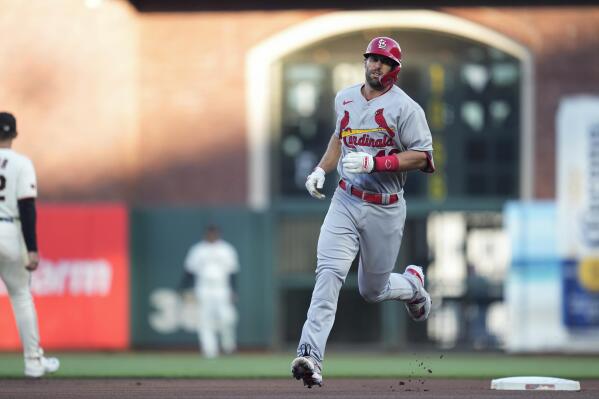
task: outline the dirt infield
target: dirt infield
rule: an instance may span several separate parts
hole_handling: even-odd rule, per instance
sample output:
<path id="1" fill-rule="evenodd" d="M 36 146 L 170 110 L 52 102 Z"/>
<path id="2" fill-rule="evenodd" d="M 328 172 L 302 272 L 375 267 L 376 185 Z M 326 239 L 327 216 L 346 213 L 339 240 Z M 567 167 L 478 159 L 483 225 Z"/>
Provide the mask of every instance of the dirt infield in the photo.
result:
<path id="1" fill-rule="evenodd" d="M 218 399 L 239 398 L 281 398 L 285 399 L 306 398 L 421 398 L 449 399 L 458 398 L 555 398 L 566 399 L 570 398 L 583 399 L 599 397 L 599 380 L 581 380 L 581 392 L 564 392 L 498 391 L 490 390 L 490 380 L 450 380 L 432 379 L 428 380 L 374 379 L 357 380 L 343 379 L 333 379 L 325 380 L 325 386 L 321 388 L 306 389 L 296 380 L 211 380 L 189 379 L 47 379 L 37 380 L 13 379 L 0 381 L 0 397 L 5 398 L 179 398 L 214 398 Z"/>

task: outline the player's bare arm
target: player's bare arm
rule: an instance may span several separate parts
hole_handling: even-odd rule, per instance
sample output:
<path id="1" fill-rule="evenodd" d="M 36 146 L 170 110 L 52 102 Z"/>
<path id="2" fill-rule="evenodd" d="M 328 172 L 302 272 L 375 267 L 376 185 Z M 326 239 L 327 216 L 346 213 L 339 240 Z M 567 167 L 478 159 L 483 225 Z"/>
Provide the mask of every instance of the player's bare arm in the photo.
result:
<path id="1" fill-rule="evenodd" d="M 397 158 L 398 164 L 397 172 L 405 171 L 418 170 L 423 170 L 428 167 L 430 162 L 429 159 L 430 159 L 426 152 L 410 150 L 392 155 Z"/>
<path id="2" fill-rule="evenodd" d="M 311 196 L 317 199 L 324 199 L 325 195 L 320 192 L 323 187 L 325 179 L 325 174 L 333 170 L 337 164 L 341 154 L 341 143 L 336 134 L 333 134 L 328 144 L 327 149 L 321 160 L 312 173 L 307 178 L 305 186 Z"/>
<path id="3" fill-rule="evenodd" d="M 341 153 L 341 142 L 338 137 L 337 134 L 333 134 L 330 139 L 326 151 L 319 163 L 318 167 L 322 168 L 326 173 L 328 173 L 335 169 L 338 163 Z"/>

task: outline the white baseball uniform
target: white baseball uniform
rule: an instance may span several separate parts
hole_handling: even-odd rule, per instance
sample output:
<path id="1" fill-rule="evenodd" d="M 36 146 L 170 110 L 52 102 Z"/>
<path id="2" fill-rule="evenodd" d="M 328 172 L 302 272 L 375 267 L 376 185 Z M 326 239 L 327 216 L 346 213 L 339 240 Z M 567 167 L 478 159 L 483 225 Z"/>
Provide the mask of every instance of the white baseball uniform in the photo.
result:
<path id="1" fill-rule="evenodd" d="M 219 337 L 222 348 L 225 353 L 232 353 L 236 348 L 236 336 L 235 331 L 237 320 L 237 313 L 233 303 L 233 292 L 230 286 L 230 278 L 232 274 L 237 273 L 239 269 L 237 252 L 232 245 L 220 239 L 213 242 L 204 240 L 191 247 L 185 259 L 185 269 L 195 276 L 195 292 L 199 303 L 198 335 L 202 351 L 206 357 L 216 357 L 219 353 Z"/>
<path id="2" fill-rule="evenodd" d="M 316 283 L 298 347 L 298 356 L 309 355 L 320 364 L 324 356 L 326 343 L 334 321 L 339 291 L 358 252 L 360 256 L 358 279 L 360 293 L 367 302 L 378 302 L 388 300 L 411 301 L 416 294 L 417 290 L 412 280 L 399 273 L 392 273 L 401 243 L 406 213 L 403 191 L 407 172 L 346 173 L 343 168 L 342 158 L 352 152 L 365 152 L 373 156 L 387 156 L 409 150 L 426 152 L 430 164 L 423 171 L 432 173 L 432 138 L 422 108 L 398 87 L 393 85 L 386 93 L 367 101 L 361 92 L 361 83 L 338 92 L 335 101 L 335 108 L 337 116 L 336 133 L 341 141 L 341 155 L 337 169 L 343 183 L 336 189 L 320 233 L 317 251 Z M 363 198 L 378 200 L 369 202 Z M 366 196 L 357 196 L 361 192 Z"/>
<path id="3" fill-rule="evenodd" d="M 19 218 L 18 199 L 37 197 L 36 175 L 32 162 L 26 157 L 11 149 L 1 148 L 0 153 L 0 276 L 5 284 L 10 297 L 25 357 L 30 358 L 41 356 L 42 352 L 39 346 L 39 336 L 37 316 L 30 289 L 30 272 L 25 269 L 27 252 L 23 239 Z"/>

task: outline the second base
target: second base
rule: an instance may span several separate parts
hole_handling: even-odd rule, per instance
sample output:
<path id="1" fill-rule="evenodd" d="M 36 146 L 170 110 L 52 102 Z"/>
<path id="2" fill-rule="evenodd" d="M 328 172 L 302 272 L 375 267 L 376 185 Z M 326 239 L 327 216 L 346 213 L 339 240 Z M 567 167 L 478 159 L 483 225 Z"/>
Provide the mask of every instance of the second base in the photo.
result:
<path id="1" fill-rule="evenodd" d="M 502 390 L 540 390 L 563 391 L 580 391 L 580 383 L 577 381 L 551 377 L 529 376 L 523 376 L 519 377 L 511 377 L 491 380 L 491 389 Z"/>

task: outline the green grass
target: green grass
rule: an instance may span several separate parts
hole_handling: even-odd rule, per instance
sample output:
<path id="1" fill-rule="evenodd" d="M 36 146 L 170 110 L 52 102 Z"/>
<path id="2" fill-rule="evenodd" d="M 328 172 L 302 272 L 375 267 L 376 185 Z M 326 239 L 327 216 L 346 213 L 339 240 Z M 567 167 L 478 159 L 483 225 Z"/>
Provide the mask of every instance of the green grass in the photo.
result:
<path id="1" fill-rule="evenodd" d="M 513 356 L 502 354 L 471 354 L 433 353 L 384 355 L 368 353 L 354 354 L 331 353 L 327 355 L 324 372 L 327 378 L 337 377 L 392 378 L 494 378 L 521 375 L 537 375 L 567 378 L 599 378 L 599 356 Z M 209 360 L 203 358 L 197 353 L 163 352 L 111 353 L 82 353 L 69 352 L 56 354 L 61 359 L 61 368 L 55 376 L 65 378 L 126 377 L 213 378 L 289 378 L 290 354 L 243 354 Z M 0 378 L 22 377 L 23 357 L 16 353 L 0 353 Z"/>

